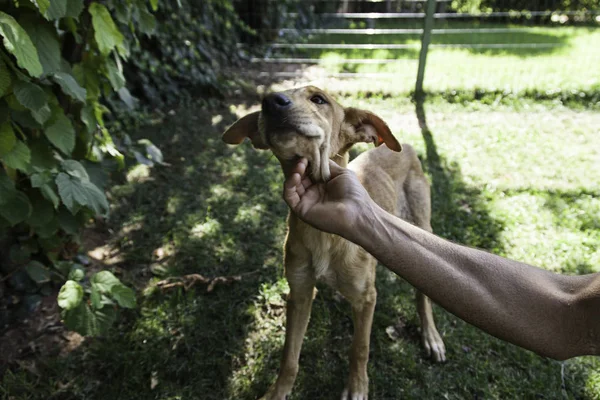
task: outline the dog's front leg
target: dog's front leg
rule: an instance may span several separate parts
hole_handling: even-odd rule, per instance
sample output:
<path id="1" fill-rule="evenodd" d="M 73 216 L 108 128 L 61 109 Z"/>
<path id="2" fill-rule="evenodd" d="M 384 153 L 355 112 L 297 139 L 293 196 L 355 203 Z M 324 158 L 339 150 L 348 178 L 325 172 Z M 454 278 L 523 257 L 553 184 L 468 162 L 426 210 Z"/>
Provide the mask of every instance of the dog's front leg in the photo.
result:
<path id="1" fill-rule="evenodd" d="M 296 260 L 290 260 L 286 253 L 286 275 L 290 288 L 290 292 L 287 301 L 286 326 L 286 333 L 284 349 L 278 378 L 263 398 L 267 400 L 284 400 L 290 394 L 299 369 L 299 358 L 303 340 L 307 327 L 315 291 L 315 280 L 308 270 L 308 263 L 300 263 Z"/>
<path id="2" fill-rule="evenodd" d="M 354 329 L 354 333 L 350 351 L 350 367 L 348 383 L 342 395 L 342 400 L 367 400 L 369 383 L 367 371 L 370 343 L 370 336 L 374 311 L 376 303 L 377 292 L 374 287 L 370 287 L 359 299 L 350 299 L 352 306 Z"/>

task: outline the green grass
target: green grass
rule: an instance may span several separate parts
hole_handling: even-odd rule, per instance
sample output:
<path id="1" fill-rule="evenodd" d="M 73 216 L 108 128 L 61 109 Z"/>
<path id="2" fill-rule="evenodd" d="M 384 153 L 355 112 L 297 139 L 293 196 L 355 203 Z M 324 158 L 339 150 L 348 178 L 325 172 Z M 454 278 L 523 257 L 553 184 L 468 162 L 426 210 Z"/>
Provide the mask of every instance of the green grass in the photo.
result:
<path id="1" fill-rule="evenodd" d="M 453 48 L 431 48 L 428 54 L 425 82 L 425 90 L 432 92 L 457 91 L 478 89 L 518 93 L 534 90 L 541 93 L 557 91 L 588 91 L 592 88 L 600 91 L 600 68 L 594 67 L 600 64 L 600 52 L 597 45 L 600 41 L 600 24 L 587 27 L 554 26 L 550 27 L 536 26 L 525 27 L 526 32 L 487 33 L 435 34 L 432 38 L 432 45 L 449 44 L 554 44 L 559 47 L 549 48 L 461 49 Z M 366 80 L 346 81 L 339 83 L 338 91 L 349 93 L 364 91 L 398 94 L 408 93 L 413 90 L 418 63 L 420 35 L 365 35 L 329 34 L 315 36 L 308 39 L 308 43 L 345 44 L 365 44 L 374 43 L 415 45 L 415 49 L 387 50 L 296 50 L 286 55 L 304 56 L 321 59 L 320 65 L 330 72 L 351 72 L 372 73 L 377 72 L 393 74 L 393 78 L 382 78 Z M 510 25 L 505 23 L 445 21 L 436 20 L 435 29 L 484 28 L 523 28 L 523 25 Z M 405 20 L 393 21 L 382 20 L 376 23 L 373 28 L 421 28 L 423 24 Z M 400 63 L 377 65 L 362 65 L 343 63 L 343 60 L 352 58 L 383 59 L 398 59 Z"/>
<path id="2" fill-rule="evenodd" d="M 124 278 L 144 286 L 164 276 L 198 273 L 208 276 L 244 274 L 241 281 L 206 294 L 203 286 L 192 291 L 154 292 L 141 297 L 141 308 L 124 315 L 110 336 L 92 340 L 66 357 L 38 359 L 36 373 L 16 368 L 5 373 L 0 382 L 0 396 L 5 399 L 182 399 L 254 399 L 261 395 L 276 376 L 283 340 L 285 283 L 282 272 L 281 247 L 285 232 L 286 206 L 280 198 L 282 175 L 272 154 L 253 150 L 248 143 L 233 149 L 221 143 L 219 135 L 248 105 L 218 109 L 182 108 L 161 124 L 139 134 L 160 145 L 171 167 L 133 167 L 126 180 L 111 190 L 114 207 L 109 223 L 114 232 L 112 242 L 123 258 Z M 344 104 L 375 110 L 388 122 L 397 136 L 417 149 L 433 187 L 433 230 L 445 238 L 560 272 L 577 274 L 600 271 L 600 136 L 600 113 L 526 101 L 515 105 L 455 104 L 437 98 L 425 106 L 426 130 L 420 129 L 413 104 L 406 98 L 367 98 L 355 96 L 341 99 Z M 411 287 L 379 266 L 377 286 L 379 293 L 372 334 L 370 361 L 371 397 L 375 399 L 556 398 L 600 399 L 600 361 L 589 356 L 564 362 L 564 382 L 561 378 L 561 364 L 495 339 L 436 307 L 435 312 L 439 330 L 445 338 L 449 361 L 441 366 L 424 359 L 417 340 L 419 327 Z M 337 399 L 347 377 L 347 352 L 352 330 L 350 307 L 323 286 L 315 302 L 301 358 L 301 369 L 292 399 Z M 386 327 L 399 325 L 399 339 L 389 339 Z M 159 382 L 154 389 L 150 387 L 152 376 Z M 159 247 L 164 255 L 159 261 L 156 255 Z"/>
<path id="3" fill-rule="evenodd" d="M 124 314 L 110 336 L 91 340 L 65 357 L 35 359 L 35 368 L 11 368 L 0 378 L 0 398 L 9 400 L 42 399 L 188 400 L 254 399 L 263 394 L 276 375 L 284 338 L 284 299 L 288 288 L 283 278 L 282 253 L 287 209 L 280 197 L 282 178 L 278 163 L 269 152 L 254 151 L 248 143 L 234 148 L 222 144 L 219 134 L 256 102 L 232 102 L 223 108 L 182 107 L 161 123 L 138 133 L 160 146 L 170 166 L 135 166 L 111 190 L 111 246 L 120 257 L 123 279 L 139 286 L 140 308 Z M 562 273 L 577 274 L 600 272 L 600 113 L 599 29 L 568 27 L 531 27 L 525 34 L 436 36 L 433 43 L 559 43 L 557 49 L 515 50 L 432 49 L 428 60 L 426 87 L 430 93 L 425 108 L 416 109 L 406 95 L 413 89 L 417 65 L 411 61 L 384 67 L 327 66 L 327 58 L 417 58 L 417 51 L 306 52 L 306 56 L 319 57 L 330 71 L 395 73 L 395 79 L 330 80 L 320 84 L 329 91 L 344 94 L 343 105 L 367 108 L 381 115 L 400 139 L 415 146 L 432 185 L 433 231 L 444 238 Z M 447 344 L 449 362 L 441 366 L 425 360 L 418 342 L 419 325 L 410 285 L 378 266 L 378 302 L 373 325 L 369 370 L 371 398 L 376 399 L 600 399 L 600 360 L 588 356 L 559 363 L 497 340 L 436 307 L 437 325 Z M 337 399 L 344 386 L 348 368 L 347 352 L 352 330 L 350 307 L 326 287 L 319 287 L 301 357 L 301 370 L 291 399 Z M 197 272 L 208 277 L 242 275 L 241 281 L 206 292 L 204 285 L 188 292 L 177 290 L 165 293 L 151 289 L 159 278 Z M 416 43 L 418 36 L 336 36 L 310 41 Z M 395 325 L 400 336 L 393 341 L 385 331 Z M 410 24 L 394 25 L 387 23 L 379 27 L 416 27 Z M 357 145 L 354 154 L 369 148 Z M 467 26 L 452 22 L 450 28 Z"/>

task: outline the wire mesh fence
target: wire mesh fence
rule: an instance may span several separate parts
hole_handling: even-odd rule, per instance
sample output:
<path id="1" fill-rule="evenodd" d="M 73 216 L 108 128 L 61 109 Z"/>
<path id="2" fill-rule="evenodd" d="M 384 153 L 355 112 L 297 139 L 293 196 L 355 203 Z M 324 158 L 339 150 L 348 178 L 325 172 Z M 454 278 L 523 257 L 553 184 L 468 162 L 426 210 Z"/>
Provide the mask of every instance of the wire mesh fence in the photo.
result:
<path id="1" fill-rule="evenodd" d="M 255 55 L 251 61 L 258 67 L 259 75 L 277 78 L 305 78 L 325 77 L 343 79 L 359 77 L 364 88 L 386 92 L 409 92 L 414 89 L 419 67 L 419 55 L 423 64 L 425 52 L 428 63 L 423 75 L 425 91 L 480 90 L 513 92 L 530 91 L 579 91 L 583 93 L 600 88 L 600 0 L 561 1 L 557 0 L 437 0 L 429 0 L 309 0 L 289 2 L 279 16 L 280 25 L 257 23 L 274 2 L 270 0 L 252 0 L 253 6 L 248 8 L 247 20 L 255 19 L 254 28 L 258 35 L 270 38 L 258 48 L 249 48 Z"/>

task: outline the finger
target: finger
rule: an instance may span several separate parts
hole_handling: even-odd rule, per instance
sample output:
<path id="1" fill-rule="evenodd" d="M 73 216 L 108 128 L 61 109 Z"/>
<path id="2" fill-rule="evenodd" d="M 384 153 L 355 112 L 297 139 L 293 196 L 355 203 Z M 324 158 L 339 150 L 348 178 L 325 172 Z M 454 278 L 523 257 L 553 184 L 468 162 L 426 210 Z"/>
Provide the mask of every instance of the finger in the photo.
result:
<path id="1" fill-rule="evenodd" d="M 314 184 L 310 177 L 305 177 L 301 182 L 301 186 L 306 190 L 312 186 Z"/>
<path id="2" fill-rule="evenodd" d="M 333 178 L 343 173 L 347 169 L 343 168 L 333 161 L 331 160 L 329 160 L 329 164 L 331 176 L 331 178 Z"/>
<path id="3" fill-rule="evenodd" d="M 292 169 L 292 173 L 297 173 L 301 176 L 299 177 L 304 177 L 306 173 L 308 162 L 306 158 L 300 158 L 294 168 Z"/>
<path id="4" fill-rule="evenodd" d="M 300 176 L 298 173 L 294 173 L 284 182 L 284 191 L 283 195 L 284 199 L 289 206 L 294 210 L 300 202 L 300 195 L 298 192 L 298 186 L 303 186 L 300 183 Z"/>

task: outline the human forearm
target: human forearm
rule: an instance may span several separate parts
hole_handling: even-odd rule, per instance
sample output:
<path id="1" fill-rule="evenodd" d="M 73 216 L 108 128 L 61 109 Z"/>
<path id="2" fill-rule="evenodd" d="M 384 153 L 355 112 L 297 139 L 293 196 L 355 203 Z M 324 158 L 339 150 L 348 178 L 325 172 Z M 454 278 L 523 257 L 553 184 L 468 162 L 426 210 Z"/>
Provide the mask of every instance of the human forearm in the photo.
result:
<path id="1" fill-rule="evenodd" d="M 358 226 L 346 237 L 365 248 L 391 270 L 405 279 L 440 305 L 464 320 L 500 338 L 545 355 L 561 359 L 584 354 L 599 354 L 600 326 L 600 275 L 576 277 L 558 275 L 526 264 L 510 260 L 481 251 L 454 244 L 413 226 L 387 213 L 373 204 L 359 219 Z"/>

